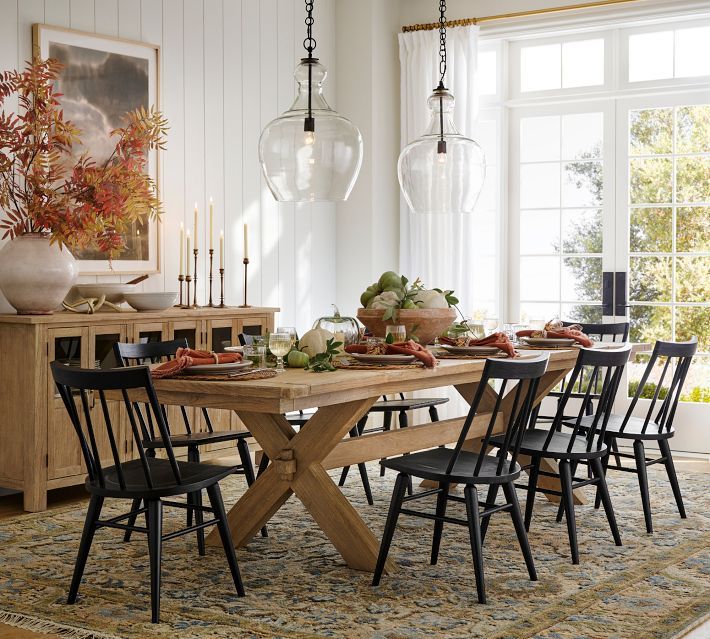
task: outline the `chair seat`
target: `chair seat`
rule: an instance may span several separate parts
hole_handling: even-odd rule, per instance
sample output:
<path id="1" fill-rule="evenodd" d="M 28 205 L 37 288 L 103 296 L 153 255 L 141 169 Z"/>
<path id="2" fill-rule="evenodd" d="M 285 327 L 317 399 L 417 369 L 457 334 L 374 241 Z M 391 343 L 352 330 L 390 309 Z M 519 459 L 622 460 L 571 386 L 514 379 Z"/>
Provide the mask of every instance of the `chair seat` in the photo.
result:
<path id="1" fill-rule="evenodd" d="M 224 430 L 226 431 L 204 432 L 199 432 L 171 435 L 170 442 L 173 448 L 181 448 L 195 446 L 201 446 L 228 441 L 238 440 L 237 439 L 251 436 L 250 432 L 242 431 Z M 161 438 L 156 440 L 144 441 L 143 444 L 146 449 L 152 448 L 153 449 L 165 448 L 165 444 Z"/>
<path id="2" fill-rule="evenodd" d="M 122 465 L 126 488 L 121 488 L 118 477 L 118 472 L 115 466 L 105 469 L 105 486 L 101 487 L 97 481 L 86 480 L 86 488 L 91 493 L 107 497 L 136 498 L 152 499 L 184 494 L 198 491 L 214 484 L 237 470 L 236 466 L 228 467 L 209 464 L 180 461 L 176 462 L 181 475 L 182 483 L 177 484 L 169 460 L 148 457 L 147 461 L 153 486 L 149 487 L 146 480 L 141 460 L 132 460 Z"/>
<path id="3" fill-rule="evenodd" d="M 453 454 L 453 449 L 441 448 L 437 448 L 398 457 L 385 459 L 380 462 L 383 467 L 425 479 L 455 483 L 470 484 L 483 484 L 504 483 L 517 479 L 521 471 L 520 466 L 516 463 L 512 472 L 507 473 L 497 476 L 496 471 L 499 459 L 488 455 L 484 456 L 479 474 L 474 478 L 473 474 L 479 458 L 478 454 L 465 451 L 461 451 L 452 472 L 447 474 L 446 469 Z M 506 460 L 504 468 L 510 464 Z"/>
<path id="4" fill-rule="evenodd" d="M 412 399 L 379 401 L 370 408 L 370 412 L 376 412 L 397 411 L 404 410 L 408 411 L 440 405 L 448 402 L 449 398 L 410 398 Z"/>
<path id="5" fill-rule="evenodd" d="M 546 450 L 544 446 L 549 431 L 543 429 L 525 430 L 519 453 L 528 455 L 545 457 L 555 459 L 573 460 L 590 459 L 604 456 L 608 448 L 604 445 L 600 450 L 595 449 L 591 451 L 586 450 L 587 442 L 584 436 L 577 435 L 570 451 L 569 449 L 572 435 L 565 432 L 555 432 Z M 491 443 L 501 447 L 504 443 L 504 435 L 492 437 Z"/>
<path id="6" fill-rule="evenodd" d="M 622 433 L 621 428 L 624 419 L 624 415 L 611 414 L 609 418 L 606 429 L 606 432 L 616 438 L 638 440 L 654 440 L 667 439 L 674 436 L 675 432 L 675 428 L 665 429 L 661 430 L 655 422 L 650 421 L 645 432 L 641 433 L 644 423 L 644 419 L 632 416 L 625 426 Z M 582 419 L 580 423 L 580 427 L 588 429 L 592 426 L 594 417 L 588 416 Z M 564 425 L 570 427 L 574 427 L 574 421 L 565 421 Z M 601 419 L 597 429 L 599 430 L 601 426 Z"/>

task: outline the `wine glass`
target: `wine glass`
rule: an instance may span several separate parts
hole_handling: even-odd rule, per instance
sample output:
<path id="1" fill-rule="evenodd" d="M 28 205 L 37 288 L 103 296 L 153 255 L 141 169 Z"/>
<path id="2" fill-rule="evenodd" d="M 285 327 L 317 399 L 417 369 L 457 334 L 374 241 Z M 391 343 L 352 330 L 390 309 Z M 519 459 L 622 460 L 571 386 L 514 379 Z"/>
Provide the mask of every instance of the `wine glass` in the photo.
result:
<path id="1" fill-rule="evenodd" d="M 284 372 L 284 366 L 283 357 L 288 354 L 291 349 L 292 343 L 292 338 L 290 334 L 276 332 L 269 335 L 269 349 L 277 358 L 276 373 Z"/>
<path id="2" fill-rule="evenodd" d="M 291 339 L 291 348 L 295 347 L 298 337 L 297 333 L 296 328 L 291 326 L 292 327 L 278 327 L 276 330 L 277 333 L 285 333 L 289 335 Z"/>
<path id="3" fill-rule="evenodd" d="M 393 343 L 400 343 L 406 341 L 406 327 L 403 325 L 386 325 L 386 335 L 392 335 Z"/>
<path id="4" fill-rule="evenodd" d="M 493 333 L 498 329 L 499 323 L 498 318 L 484 318 L 483 325 L 486 335 Z"/>

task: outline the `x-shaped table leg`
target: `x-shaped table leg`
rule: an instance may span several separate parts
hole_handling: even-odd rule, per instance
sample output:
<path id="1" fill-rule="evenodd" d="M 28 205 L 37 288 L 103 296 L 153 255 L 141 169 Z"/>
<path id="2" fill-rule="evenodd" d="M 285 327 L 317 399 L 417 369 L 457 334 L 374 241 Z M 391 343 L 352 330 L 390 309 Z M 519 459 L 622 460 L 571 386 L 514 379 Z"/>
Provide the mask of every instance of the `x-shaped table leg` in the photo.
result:
<path id="1" fill-rule="evenodd" d="M 352 505 L 344 496 L 323 467 L 322 462 L 361 417 L 367 412 L 377 397 L 321 407 L 310 420 L 297 433 L 282 415 L 236 411 L 248 429 L 273 462 L 229 511 L 228 518 L 235 546 L 245 545 L 286 501 L 292 493 L 296 494 L 351 568 L 373 572 L 379 549 L 379 542 Z M 221 544 L 214 530 L 207 538 L 207 544 L 214 545 Z"/>

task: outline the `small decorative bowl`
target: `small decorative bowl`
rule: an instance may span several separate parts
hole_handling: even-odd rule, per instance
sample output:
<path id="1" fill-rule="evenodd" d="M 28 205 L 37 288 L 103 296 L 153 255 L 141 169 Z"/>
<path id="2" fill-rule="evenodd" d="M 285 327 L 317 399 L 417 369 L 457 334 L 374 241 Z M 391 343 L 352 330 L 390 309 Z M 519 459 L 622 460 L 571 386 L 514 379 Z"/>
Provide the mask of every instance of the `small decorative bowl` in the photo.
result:
<path id="1" fill-rule="evenodd" d="M 156 311 L 165 310 L 172 307 L 176 303 L 178 296 L 178 292 L 139 292 L 135 293 L 128 293 L 124 295 L 129 305 L 138 311 Z"/>

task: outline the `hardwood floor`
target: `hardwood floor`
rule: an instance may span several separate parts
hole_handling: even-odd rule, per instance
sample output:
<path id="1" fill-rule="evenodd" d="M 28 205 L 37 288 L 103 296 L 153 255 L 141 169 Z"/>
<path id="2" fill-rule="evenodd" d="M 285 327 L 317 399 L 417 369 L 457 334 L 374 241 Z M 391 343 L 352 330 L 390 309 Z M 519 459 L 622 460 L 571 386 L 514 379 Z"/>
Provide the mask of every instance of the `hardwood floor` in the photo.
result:
<path id="1" fill-rule="evenodd" d="M 51 491 L 48 497 L 48 510 L 60 508 L 67 505 L 80 503 L 87 500 L 83 485 Z M 0 520 L 22 514 L 22 494 L 3 494 L 0 490 Z M 0 639 L 61 639 L 55 635 L 50 635 L 22 630 L 0 623 Z M 710 462 L 705 458 L 701 459 L 691 458 L 676 458 L 675 462 L 678 470 L 703 473 L 710 473 Z M 710 624 L 694 630 L 688 635 L 688 639 L 693 639 L 708 635 L 703 634 L 705 630 L 710 630 Z M 214 462 L 221 462 L 226 465 L 232 463 L 239 463 L 238 458 L 226 457 Z"/>

